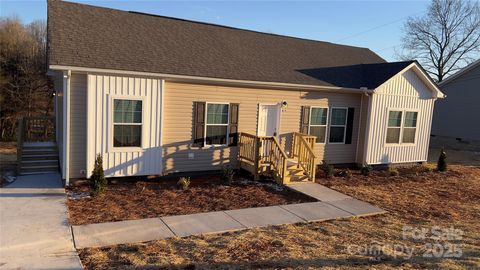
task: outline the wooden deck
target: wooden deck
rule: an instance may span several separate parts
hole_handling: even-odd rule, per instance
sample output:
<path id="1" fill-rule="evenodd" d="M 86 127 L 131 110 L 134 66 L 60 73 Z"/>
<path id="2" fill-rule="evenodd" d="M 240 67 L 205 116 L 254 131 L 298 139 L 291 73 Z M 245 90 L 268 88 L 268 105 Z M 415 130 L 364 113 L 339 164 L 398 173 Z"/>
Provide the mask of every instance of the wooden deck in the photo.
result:
<path id="1" fill-rule="evenodd" d="M 292 156 L 287 155 L 285 151 L 281 146 L 276 137 L 270 136 L 257 136 L 246 133 L 239 133 L 239 142 L 238 159 L 240 168 L 248 171 L 253 174 L 256 181 L 262 175 L 268 175 L 272 177 L 279 183 L 284 184 L 304 182 L 314 182 L 316 169 L 315 157 L 313 149 L 316 137 L 298 133 L 293 133 L 292 148 Z"/>

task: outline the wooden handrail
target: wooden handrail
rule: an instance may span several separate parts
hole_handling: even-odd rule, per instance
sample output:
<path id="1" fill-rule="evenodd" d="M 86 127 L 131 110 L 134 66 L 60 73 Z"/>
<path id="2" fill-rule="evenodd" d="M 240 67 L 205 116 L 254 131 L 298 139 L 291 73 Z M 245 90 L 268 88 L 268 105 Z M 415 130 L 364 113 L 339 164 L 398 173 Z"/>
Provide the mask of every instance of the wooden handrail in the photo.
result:
<path id="1" fill-rule="evenodd" d="M 240 132 L 238 136 L 238 159 L 241 166 L 247 166 L 248 170 L 254 174 L 256 180 L 262 172 L 270 171 L 278 182 L 284 184 L 288 183 L 288 160 L 289 158 L 276 137 L 272 136 L 256 136 L 248 133 Z M 301 166 L 308 178 L 314 182 L 316 166 L 315 161 L 315 156 L 313 148 L 316 138 L 315 136 L 310 136 L 299 133 L 294 133 L 292 150 L 294 158 L 298 159 L 298 166 Z"/>
<path id="2" fill-rule="evenodd" d="M 288 156 L 282 148 L 276 137 L 268 136 L 256 136 L 248 133 L 240 132 L 239 135 L 239 141 L 238 158 L 240 162 L 245 161 L 250 162 L 253 167 L 253 173 L 256 180 L 258 178 L 263 166 L 270 166 L 272 171 L 277 181 L 284 183 L 287 167 Z"/>
<path id="3" fill-rule="evenodd" d="M 298 163 L 302 168 L 305 172 L 310 181 L 315 181 L 316 166 L 316 162 L 315 161 L 316 157 L 313 148 L 316 138 L 315 136 L 306 135 L 301 133 L 296 132 L 293 134 L 292 145 L 292 153 L 294 158 L 297 158 Z"/>

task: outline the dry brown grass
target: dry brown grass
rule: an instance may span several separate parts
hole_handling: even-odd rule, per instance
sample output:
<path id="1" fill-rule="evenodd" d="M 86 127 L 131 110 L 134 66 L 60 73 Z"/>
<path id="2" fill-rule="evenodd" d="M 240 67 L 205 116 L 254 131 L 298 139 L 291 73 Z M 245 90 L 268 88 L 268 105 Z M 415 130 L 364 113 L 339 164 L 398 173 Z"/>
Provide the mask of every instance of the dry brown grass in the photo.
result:
<path id="1" fill-rule="evenodd" d="M 480 219 L 480 168 L 457 166 L 451 166 L 450 171 L 445 173 L 427 172 L 409 169 L 400 170 L 401 175 L 397 177 L 384 176 L 380 171 L 369 177 L 360 176 L 356 171 L 351 179 L 336 177 L 327 180 L 319 179 L 321 183 L 343 192 L 381 207 L 390 213 L 380 216 L 304 224 L 280 226 L 223 234 L 170 239 L 139 244 L 121 245 L 110 247 L 86 249 L 80 251 L 81 259 L 87 269 L 156 269 L 171 268 L 204 269 L 314 269 L 318 268 L 335 269 L 420 269 L 424 268 L 447 269 L 480 269 L 480 227 L 478 223 Z M 434 259 L 424 258 L 425 244 L 434 240 L 420 241 L 402 238 L 402 229 L 404 225 L 428 228 L 433 226 L 454 227 L 463 230 L 465 234 L 460 242 L 463 253 L 462 258 L 450 259 Z M 386 249 L 382 255 L 373 256 L 348 253 L 348 247 L 370 245 L 375 243 L 382 244 L 402 244 L 414 249 L 412 258 L 404 259 L 405 254 Z"/>

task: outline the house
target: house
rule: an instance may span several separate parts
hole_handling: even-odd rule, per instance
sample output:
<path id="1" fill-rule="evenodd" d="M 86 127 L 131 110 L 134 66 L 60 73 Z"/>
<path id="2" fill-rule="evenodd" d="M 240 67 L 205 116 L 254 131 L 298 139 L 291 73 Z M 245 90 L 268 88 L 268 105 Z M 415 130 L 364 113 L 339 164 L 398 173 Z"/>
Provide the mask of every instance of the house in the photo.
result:
<path id="1" fill-rule="evenodd" d="M 480 59 L 479 59 L 441 82 L 439 85 L 443 93 L 447 95 L 449 99 L 441 100 L 435 105 L 432 130 L 432 135 L 443 137 L 443 141 L 449 142 L 449 138 L 453 139 L 457 139 L 465 141 L 475 141 L 480 142 L 480 122 L 477 118 L 480 114 Z"/>
<path id="2" fill-rule="evenodd" d="M 444 95 L 416 61 L 389 63 L 368 49 L 265 33 L 136 12 L 129 12 L 60 1 L 48 1 L 48 68 L 55 85 L 56 97 L 57 144 L 59 148 L 61 173 L 67 184 L 70 178 L 90 177 L 96 154 L 103 155 L 105 174 L 109 177 L 137 175 L 164 175 L 173 173 L 217 170 L 227 164 L 254 166 L 254 170 L 266 164 L 276 175 L 285 179 L 292 170 L 292 162 L 303 169 L 301 173 L 313 179 L 316 165 L 325 160 L 333 164 L 379 164 L 425 162 L 427 157 L 434 101 Z"/>

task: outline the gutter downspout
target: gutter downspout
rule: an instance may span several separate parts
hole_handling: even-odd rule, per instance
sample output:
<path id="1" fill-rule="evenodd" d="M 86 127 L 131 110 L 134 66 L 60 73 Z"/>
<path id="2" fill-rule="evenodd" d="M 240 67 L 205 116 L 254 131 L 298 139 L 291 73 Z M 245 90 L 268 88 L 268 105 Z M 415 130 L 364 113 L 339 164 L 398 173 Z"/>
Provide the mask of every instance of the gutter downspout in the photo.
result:
<path id="1" fill-rule="evenodd" d="M 371 116 L 372 108 L 373 96 L 375 92 L 375 90 L 371 93 L 369 93 L 365 92 L 365 94 L 368 98 L 368 109 L 367 114 L 366 129 L 364 141 L 363 157 L 361 161 L 363 165 L 367 165 L 368 154 L 370 137 L 371 131 Z"/>
<path id="2" fill-rule="evenodd" d="M 63 114 L 63 126 L 64 124 L 63 131 L 63 160 L 64 164 L 63 169 L 64 174 L 63 174 L 65 181 L 65 186 L 69 186 L 69 181 L 70 175 L 69 171 L 70 155 L 70 101 L 71 79 L 71 70 L 66 70 L 68 71 L 64 71 L 63 80 L 63 87 L 64 91 L 63 100 L 64 107 Z"/>

